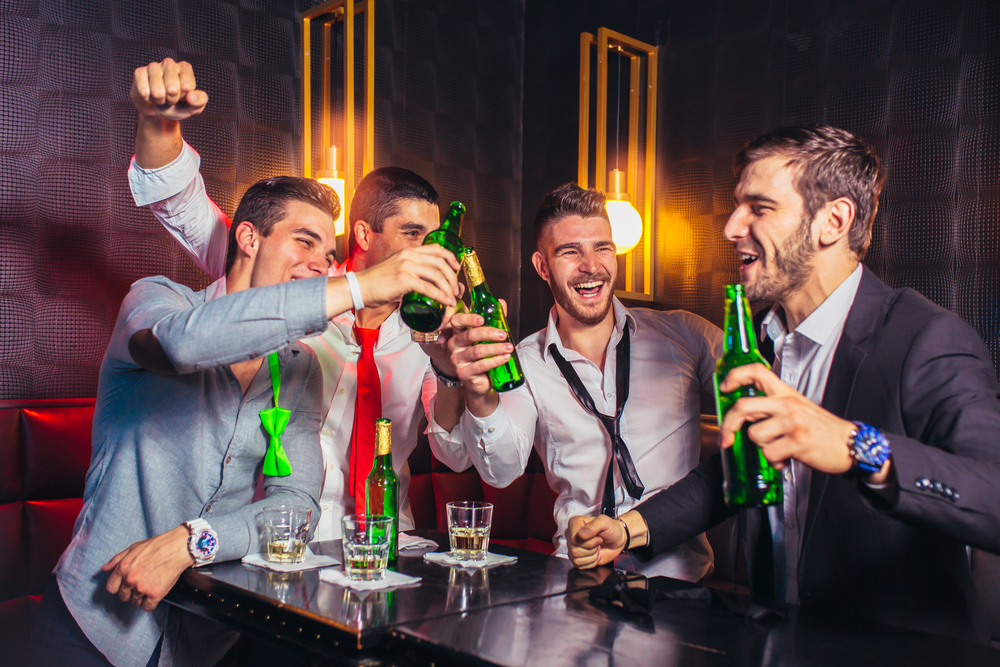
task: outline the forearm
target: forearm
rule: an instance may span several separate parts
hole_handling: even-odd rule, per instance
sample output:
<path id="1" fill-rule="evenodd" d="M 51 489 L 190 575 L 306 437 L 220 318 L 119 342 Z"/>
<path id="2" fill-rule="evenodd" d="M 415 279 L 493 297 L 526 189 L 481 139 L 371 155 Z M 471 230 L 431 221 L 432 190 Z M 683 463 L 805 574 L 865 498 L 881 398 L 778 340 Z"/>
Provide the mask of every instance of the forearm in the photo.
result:
<path id="1" fill-rule="evenodd" d="M 930 526 L 956 541 L 1000 554 L 1000 494 L 996 493 L 1000 485 L 1000 463 L 968 458 L 947 452 L 899 435 L 887 434 L 893 450 L 893 465 L 898 479 L 899 493 L 895 506 L 885 511 L 889 515 L 910 523 Z"/>
<path id="2" fill-rule="evenodd" d="M 135 141 L 135 155 L 136 163 L 144 169 L 155 169 L 168 165 L 180 155 L 183 144 L 180 122 L 166 119 L 138 114 Z"/>
<path id="3" fill-rule="evenodd" d="M 628 514 L 639 514 L 646 526 L 643 545 L 634 553 L 640 561 L 646 561 L 685 542 L 721 522 L 735 512 L 726 506 L 722 490 L 723 479 L 720 453 L 716 453 L 672 486 L 640 504 Z"/>
<path id="4" fill-rule="evenodd" d="M 184 373 L 256 358 L 284 347 L 297 340 L 324 331 L 328 320 L 324 301 L 327 279 L 322 277 L 246 290 L 215 299 L 195 307 L 174 312 L 158 320 L 152 327 L 154 335 L 177 372 Z"/>
<path id="5" fill-rule="evenodd" d="M 648 543 L 649 530 L 645 520 L 641 514 L 635 510 L 631 510 L 622 515 L 617 518 L 625 523 L 628 529 L 629 535 L 629 541 L 628 545 L 630 549 L 645 547 Z"/>
<path id="6" fill-rule="evenodd" d="M 524 473 L 533 443 L 535 421 L 537 417 L 531 397 L 522 387 L 509 393 L 495 411 L 486 418 L 477 418 L 467 410 L 461 418 L 459 429 L 470 458 L 483 479 L 492 486 L 503 489 Z M 530 402 L 532 410 L 528 413 L 524 399 Z M 518 420 L 512 415 L 519 415 Z"/>
<path id="7" fill-rule="evenodd" d="M 441 428 L 447 431 L 452 431 L 459 423 L 462 415 L 466 408 L 465 391 L 463 387 L 448 387 L 438 380 L 437 382 L 436 398 L 434 404 L 434 419 Z"/>

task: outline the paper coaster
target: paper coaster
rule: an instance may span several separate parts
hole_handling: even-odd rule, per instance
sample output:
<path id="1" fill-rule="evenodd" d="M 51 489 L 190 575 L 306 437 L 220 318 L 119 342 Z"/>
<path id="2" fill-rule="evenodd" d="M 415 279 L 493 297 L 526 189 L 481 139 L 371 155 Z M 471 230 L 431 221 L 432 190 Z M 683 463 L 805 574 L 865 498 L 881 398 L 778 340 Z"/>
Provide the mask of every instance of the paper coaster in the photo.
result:
<path id="1" fill-rule="evenodd" d="M 421 578 L 406 575 L 390 570 L 386 570 L 384 578 L 376 581 L 357 581 L 349 579 L 343 570 L 336 568 L 330 568 L 320 572 L 320 580 L 339 586 L 361 591 L 388 589 L 416 585 L 421 582 Z"/>
<path id="2" fill-rule="evenodd" d="M 404 533 L 399 533 L 399 550 L 421 549 L 422 548 L 432 550 L 438 548 L 438 543 L 429 539 L 411 535 Z"/>
<path id="3" fill-rule="evenodd" d="M 294 572 L 327 567 L 340 564 L 339 560 L 333 557 L 326 555 L 320 555 L 314 554 L 308 546 L 302 563 L 290 563 L 284 564 L 267 561 L 260 553 L 250 554 L 242 558 L 242 562 L 251 565 L 278 572 Z"/>
<path id="4" fill-rule="evenodd" d="M 514 556 L 510 556 L 487 552 L 487 557 L 483 560 L 478 561 L 466 560 L 460 560 L 453 558 L 450 552 L 424 553 L 424 559 L 430 562 L 453 567 L 459 567 L 465 569 L 481 569 L 511 563 L 518 559 Z"/>

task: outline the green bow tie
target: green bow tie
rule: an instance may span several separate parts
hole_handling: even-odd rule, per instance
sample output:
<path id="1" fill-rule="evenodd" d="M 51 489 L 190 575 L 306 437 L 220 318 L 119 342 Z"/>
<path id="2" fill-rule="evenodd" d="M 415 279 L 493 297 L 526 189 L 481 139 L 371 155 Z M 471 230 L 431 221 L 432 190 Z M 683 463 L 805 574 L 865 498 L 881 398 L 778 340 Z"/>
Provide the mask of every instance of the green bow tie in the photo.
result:
<path id="1" fill-rule="evenodd" d="M 269 367 L 274 395 L 275 406 L 260 412 L 262 426 L 269 435 L 269 444 L 265 457 L 262 471 L 264 475 L 278 477 L 289 476 L 292 472 L 292 467 L 282 446 L 280 438 L 290 419 L 291 412 L 287 409 L 279 407 L 278 403 L 280 388 L 280 376 L 279 361 L 277 353 L 272 353 L 269 357 Z"/>

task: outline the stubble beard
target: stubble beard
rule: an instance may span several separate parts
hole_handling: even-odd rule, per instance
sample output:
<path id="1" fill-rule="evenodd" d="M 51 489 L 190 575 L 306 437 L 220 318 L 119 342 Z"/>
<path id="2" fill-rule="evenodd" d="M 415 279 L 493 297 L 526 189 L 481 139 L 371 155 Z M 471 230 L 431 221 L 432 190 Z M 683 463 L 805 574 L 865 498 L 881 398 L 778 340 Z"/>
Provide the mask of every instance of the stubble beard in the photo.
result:
<path id="1" fill-rule="evenodd" d="M 611 288 L 610 277 L 607 273 L 599 275 L 595 275 L 583 281 L 577 281 L 577 284 L 594 280 L 603 280 L 605 284 L 602 289 L 608 290 L 603 303 L 596 310 L 584 309 L 574 298 L 575 291 L 572 285 L 560 284 L 552 286 L 552 291 L 555 301 L 574 319 L 587 326 L 593 326 L 603 322 L 611 309 L 613 292 Z"/>
<path id="2" fill-rule="evenodd" d="M 808 279 L 812 270 L 812 260 L 816 253 L 811 241 L 811 232 L 812 220 L 803 219 L 798 228 L 781 246 L 774 249 L 772 257 L 764 256 L 762 248 L 755 243 L 754 248 L 760 251 L 761 269 L 766 269 L 773 258 L 774 270 L 770 274 L 765 270 L 759 270 L 757 279 L 753 284 L 745 285 L 748 301 L 767 301 L 778 302 L 800 288 Z"/>

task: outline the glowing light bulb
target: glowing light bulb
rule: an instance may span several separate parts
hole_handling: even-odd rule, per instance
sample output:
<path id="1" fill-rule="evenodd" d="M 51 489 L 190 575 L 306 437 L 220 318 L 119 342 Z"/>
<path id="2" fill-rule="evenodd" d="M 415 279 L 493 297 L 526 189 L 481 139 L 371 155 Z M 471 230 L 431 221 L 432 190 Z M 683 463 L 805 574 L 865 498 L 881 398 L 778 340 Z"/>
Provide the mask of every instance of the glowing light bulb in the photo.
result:
<path id="1" fill-rule="evenodd" d="M 606 209 L 611 222 L 613 240 L 616 246 L 616 254 L 623 254 L 633 249 L 642 237 L 643 230 L 641 217 L 628 200 L 607 200 Z"/>
<path id="2" fill-rule="evenodd" d="M 611 223 L 613 240 L 616 245 L 616 254 L 623 254 L 633 249 L 642 237 L 643 229 L 641 216 L 631 204 L 625 186 L 625 173 L 617 169 L 609 171 L 608 181 L 609 185 L 607 194 L 606 209 Z"/>
<path id="3" fill-rule="evenodd" d="M 335 233 L 339 236 L 343 234 L 345 230 L 345 180 L 340 169 L 340 163 L 339 152 L 336 146 L 329 146 L 326 152 L 325 159 L 325 168 L 316 173 L 317 181 L 334 189 L 338 196 L 341 206 L 340 216 L 335 221 Z"/>
<path id="4" fill-rule="evenodd" d="M 345 227 L 344 221 L 345 217 L 344 209 L 345 205 L 345 180 L 341 178 L 322 177 L 317 179 L 317 181 L 333 188 L 337 194 L 341 205 L 341 209 L 339 217 L 335 221 L 336 235 L 343 235 Z"/>

